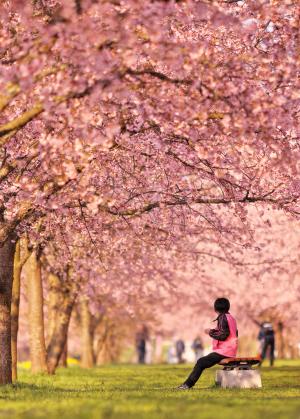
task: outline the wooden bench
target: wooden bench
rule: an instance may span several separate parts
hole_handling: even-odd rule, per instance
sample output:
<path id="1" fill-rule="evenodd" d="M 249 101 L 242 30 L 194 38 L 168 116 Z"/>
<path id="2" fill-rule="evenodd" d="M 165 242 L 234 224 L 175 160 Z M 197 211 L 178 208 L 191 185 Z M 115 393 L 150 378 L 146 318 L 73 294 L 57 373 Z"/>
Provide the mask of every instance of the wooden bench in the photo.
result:
<path id="1" fill-rule="evenodd" d="M 223 366 L 224 371 L 225 370 L 233 370 L 231 369 L 247 370 L 252 369 L 252 366 L 260 364 L 262 358 L 258 357 L 241 357 L 239 358 L 226 358 L 222 360 L 219 364 L 219 365 Z"/>
<path id="2" fill-rule="evenodd" d="M 240 358 L 225 358 L 218 364 L 224 367 L 216 372 L 216 384 L 224 388 L 258 388 L 262 387 L 261 377 L 259 368 L 253 369 L 253 366 L 260 364 L 261 360 L 259 357 L 244 357 Z"/>

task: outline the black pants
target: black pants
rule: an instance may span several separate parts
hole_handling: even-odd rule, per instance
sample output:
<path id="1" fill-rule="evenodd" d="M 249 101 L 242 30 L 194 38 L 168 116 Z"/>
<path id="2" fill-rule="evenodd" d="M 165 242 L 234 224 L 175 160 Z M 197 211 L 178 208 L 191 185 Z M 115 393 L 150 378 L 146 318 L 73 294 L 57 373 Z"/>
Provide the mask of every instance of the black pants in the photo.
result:
<path id="1" fill-rule="evenodd" d="M 185 382 L 189 387 L 193 387 L 196 383 L 200 377 L 203 371 L 207 368 L 209 368 L 219 363 L 222 359 L 226 358 L 226 357 L 215 352 L 212 352 L 206 356 L 199 358 L 196 364 L 195 365 L 193 370 Z"/>
<path id="2" fill-rule="evenodd" d="M 265 341 L 263 347 L 261 358 L 262 358 L 261 363 L 265 358 L 268 350 L 269 348 L 269 352 L 270 364 L 272 367 L 274 363 L 274 357 L 275 343 L 274 338 L 265 338 Z"/>

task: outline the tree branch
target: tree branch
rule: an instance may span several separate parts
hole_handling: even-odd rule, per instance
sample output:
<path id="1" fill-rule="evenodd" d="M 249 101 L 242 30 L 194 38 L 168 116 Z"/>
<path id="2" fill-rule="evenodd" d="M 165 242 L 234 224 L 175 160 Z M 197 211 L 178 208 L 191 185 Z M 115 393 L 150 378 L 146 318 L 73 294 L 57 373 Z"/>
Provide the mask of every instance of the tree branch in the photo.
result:
<path id="1" fill-rule="evenodd" d="M 292 197 L 285 197 L 280 199 L 272 198 L 267 194 L 260 196 L 249 196 L 246 193 L 245 197 L 239 198 L 202 198 L 200 197 L 193 200 L 178 197 L 178 199 L 171 201 L 157 201 L 148 204 L 141 208 L 135 208 L 124 210 L 115 209 L 106 205 L 99 205 L 99 209 L 104 211 L 112 215 L 121 216 L 136 216 L 141 215 L 161 206 L 168 207 L 183 205 L 201 204 L 210 205 L 217 205 L 235 203 L 249 203 L 262 202 L 283 205 L 291 202 Z"/>
<path id="2" fill-rule="evenodd" d="M 0 146 L 5 145 L 9 139 L 13 136 L 23 127 L 33 119 L 39 115 L 45 110 L 45 106 L 42 103 L 38 103 L 30 109 L 22 114 L 11 121 L 7 123 L 0 126 Z M 70 92 L 69 94 L 62 96 L 55 96 L 52 102 L 58 105 L 72 99 L 81 98 L 86 96 L 91 93 L 95 86 L 101 83 L 105 85 L 109 82 L 107 79 L 97 81 L 92 85 L 87 87 L 81 91 L 75 92 Z"/>

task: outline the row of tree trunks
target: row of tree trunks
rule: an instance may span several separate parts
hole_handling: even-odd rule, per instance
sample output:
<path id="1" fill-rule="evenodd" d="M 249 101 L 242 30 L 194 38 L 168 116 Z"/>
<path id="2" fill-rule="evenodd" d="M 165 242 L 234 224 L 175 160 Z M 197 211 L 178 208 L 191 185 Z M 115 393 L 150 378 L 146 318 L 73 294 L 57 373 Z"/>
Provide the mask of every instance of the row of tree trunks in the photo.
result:
<path id="1" fill-rule="evenodd" d="M 112 362 L 116 362 L 120 354 L 122 345 L 119 332 L 115 324 L 113 324 L 105 314 L 92 315 L 89 306 L 88 298 L 82 298 L 79 305 L 78 320 L 81 330 L 81 368 L 90 368 L 97 364 L 97 366 Z"/>
<path id="2" fill-rule="evenodd" d="M 8 237 L 4 244 L 0 248 L 0 385 L 12 383 L 12 364 L 11 341 L 11 310 L 12 288 L 14 268 L 14 259 L 16 242 L 14 237 Z"/>
<path id="3" fill-rule="evenodd" d="M 27 284 L 28 306 L 28 320 L 30 336 L 30 347 L 31 369 L 32 373 L 42 373 L 49 372 L 53 375 L 61 357 L 62 365 L 66 365 L 67 355 L 67 332 L 74 301 L 69 289 L 65 286 L 63 286 L 60 280 L 56 275 L 50 274 L 49 279 L 50 288 L 49 299 L 49 327 L 48 334 L 50 338 L 48 349 L 46 352 L 44 321 L 44 314 L 43 309 L 44 305 L 43 290 L 41 272 L 41 263 L 36 250 L 30 253 L 25 269 Z M 23 265 L 20 254 L 20 243 L 18 242 L 16 248 L 14 263 L 14 274 L 12 308 L 12 347 L 13 369 L 13 380 L 17 379 L 17 343 L 18 321 L 20 294 L 20 278 L 22 266 Z"/>
<path id="4" fill-rule="evenodd" d="M 56 316 L 50 324 L 52 328 L 48 348 L 46 352 L 43 308 L 44 304 L 41 271 L 41 263 L 36 250 L 29 252 L 25 260 L 21 255 L 21 244 L 13 237 L 9 237 L 0 248 L 0 385 L 9 384 L 17 379 L 17 341 L 19 321 L 20 288 L 22 267 L 27 259 L 25 267 L 28 301 L 28 321 L 30 336 L 30 356 L 33 373 L 48 372 L 53 375 L 61 357 L 62 365 L 66 365 L 67 353 L 67 336 L 70 319 L 75 300 L 75 295 L 69 287 L 62 286 L 58 278 L 58 287 L 55 292 L 59 295 L 59 305 L 55 307 L 50 307 L 50 313 Z"/>
<path id="5" fill-rule="evenodd" d="M 26 260 L 25 268 L 28 302 L 28 320 L 30 339 L 30 348 L 31 368 L 33 373 L 41 373 L 48 372 L 53 375 L 60 361 L 65 367 L 67 360 L 67 341 L 68 329 L 72 312 L 76 299 L 76 294 L 69 282 L 63 283 L 57 275 L 50 274 L 49 279 L 50 288 L 49 297 L 49 327 L 48 331 L 49 343 L 46 351 L 43 309 L 44 305 L 43 290 L 41 272 L 41 262 L 37 250 L 28 252 L 26 243 L 27 258 L 21 257 L 22 249 L 19 241 L 18 243 L 10 237 L 0 249 L 0 376 L 0 384 L 7 384 L 17 379 L 17 340 L 19 320 L 20 288 L 22 268 Z M 93 348 L 95 327 L 98 325 L 96 319 L 91 315 L 87 299 L 83 299 L 80 303 L 80 312 L 82 336 L 82 356 L 81 367 L 90 368 L 95 364 L 95 357 Z"/>

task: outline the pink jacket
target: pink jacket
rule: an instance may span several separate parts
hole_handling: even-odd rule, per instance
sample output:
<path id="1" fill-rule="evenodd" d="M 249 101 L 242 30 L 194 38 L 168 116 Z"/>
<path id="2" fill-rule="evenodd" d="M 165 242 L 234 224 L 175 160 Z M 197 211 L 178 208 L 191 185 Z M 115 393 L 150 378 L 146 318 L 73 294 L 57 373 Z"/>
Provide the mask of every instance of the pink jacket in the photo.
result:
<path id="1" fill-rule="evenodd" d="M 228 322 L 229 330 L 229 336 L 223 341 L 213 339 L 213 352 L 214 352 L 218 353 L 227 357 L 236 357 L 238 347 L 237 326 L 236 321 L 232 315 L 228 313 L 226 313 L 226 317 Z"/>

